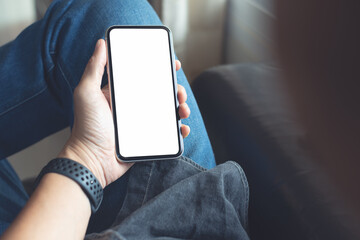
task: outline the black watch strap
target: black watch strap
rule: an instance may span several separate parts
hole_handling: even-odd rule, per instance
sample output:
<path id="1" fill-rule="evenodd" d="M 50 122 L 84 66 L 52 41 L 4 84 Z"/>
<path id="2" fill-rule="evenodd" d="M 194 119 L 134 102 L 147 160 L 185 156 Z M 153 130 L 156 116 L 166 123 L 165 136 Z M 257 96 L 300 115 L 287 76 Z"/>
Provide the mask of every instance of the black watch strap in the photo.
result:
<path id="1" fill-rule="evenodd" d="M 42 177 L 47 173 L 57 173 L 65 176 L 70 178 L 79 184 L 82 189 L 89 199 L 91 206 L 92 212 L 95 213 L 98 209 L 101 203 L 103 196 L 103 189 L 100 183 L 92 173 L 89 169 L 79 163 L 69 159 L 65 158 L 57 158 L 50 161 L 42 170 L 37 178 L 35 182 L 35 187 L 38 185 Z"/>

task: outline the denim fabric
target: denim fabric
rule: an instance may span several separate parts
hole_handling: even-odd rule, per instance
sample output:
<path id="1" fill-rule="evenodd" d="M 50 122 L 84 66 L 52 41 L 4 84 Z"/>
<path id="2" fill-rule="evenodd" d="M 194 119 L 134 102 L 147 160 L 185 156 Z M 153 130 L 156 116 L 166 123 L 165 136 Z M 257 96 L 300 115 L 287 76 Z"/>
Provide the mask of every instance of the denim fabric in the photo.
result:
<path id="1" fill-rule="evenodd" d="M 226 162 L 208 171 L 189 159 L 182 157 L 176 160 L 138 163 L 131 168 L 127 193 L 123 206 L 118 215 L 116 220 L 111 228 L 101 233 L 94 233 L 86 236 L 87 240 L 98 239 L 213 239 L 249 239 L 246 231 L 247 225 L 247 215 L 249 196 L 248 184 L 244 173 L 239 165 L 234 162 Z"/>
<path id="2" fill-rule="evenodd" d="M 104 38 L 106 29 L 112 25 L 160 25 L 161 21 L 146 0 L 54 0 L 43 19 L 33 24 L 26 29 L 13 41 L 0 48 L 0 79 L 1 83 L 0 94 L 0 153 L 0 159 L 4 158 L 71 124 L 73 120 L 72 105 L 72 94 L 93 51 L 97 39 Z M 188 95 L 187 103 L 191 109 L 191 116 L 182 122 L 191 126 L 191 133 L 184 143 L 185 155 L 207 168 L 215 167 L 215 162 L 212 150 L 202 118 L 184 72 L 180 70 L 177 74 L 179 84 L 184 86 Z M 104 76 L 104 85 L 108 77 Z"/>
<path id="3" fill-rule="evenodd" d="M 28 199 L 28 196 L 23 187 L 20 180 L 15 172 L 7 160 L 3 159 L 4 160 L 0 160 L 0 220 L 0 234 L 5 231 L 12 221 L 16 215 L 20 212 L 22 208 L 26 203 Z"/>
<path id="4" fill-rule="evenodd" d="M 112 25 L 157 25 L 162 24 L 151 6 L 144 0 L 54 0 L 43 19 L 26 28 L 16 39 L 0 48 L 0 160 L 5 158 L 51 134 L 72 124 L 73 116 L 72 94 L 93 51 L 97 39 L 103 38 L 107 28 Z M 184 156 L 189 157 L 207 169 L 216 166 L 210 142 L 197 104 L 183 71 L 179 70 L 177 74 L 179 84 L 184 86 L 188 95 L 187 102 L 191 110 L 191 116 L 182 122 L 191 126 L 191 135 L 184 140 Z M 20 206 L 24 206 L 27 198 L 19 180 L 14 172 L 5 160 L 1 160 L 0 170 L 2 178 L 0 182 L 0 222 L 1 226 L 7 226 L 17 215 Z M 103 230 L 111 224 L 122 204 L 126 190 L 128 179 L 128 173 L 105 189 L 103 202 L 98 212 L 92 216 L 89 226 L 88 232 Z M 7 204 L 5 197 L 9 197 L 16 207 Z M 17 190 L 7 192 L 2 190 L 12 188 L 15 183 Z M 108 77 L 104 76 L 103 86 Z M 23 161 L 31 161 L 30 158 Z"/>

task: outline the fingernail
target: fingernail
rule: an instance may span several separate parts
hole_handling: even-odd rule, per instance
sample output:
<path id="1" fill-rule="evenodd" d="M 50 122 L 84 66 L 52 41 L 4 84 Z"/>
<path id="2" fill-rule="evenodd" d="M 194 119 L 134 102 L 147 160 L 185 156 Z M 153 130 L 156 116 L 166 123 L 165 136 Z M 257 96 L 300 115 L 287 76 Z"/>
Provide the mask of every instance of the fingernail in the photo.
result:
<path id="1" fill-rule="evenodd" d="M 100 45 L 100 40 L 98 40 L 96 44 L 96 47 L 99 47 Z"/>

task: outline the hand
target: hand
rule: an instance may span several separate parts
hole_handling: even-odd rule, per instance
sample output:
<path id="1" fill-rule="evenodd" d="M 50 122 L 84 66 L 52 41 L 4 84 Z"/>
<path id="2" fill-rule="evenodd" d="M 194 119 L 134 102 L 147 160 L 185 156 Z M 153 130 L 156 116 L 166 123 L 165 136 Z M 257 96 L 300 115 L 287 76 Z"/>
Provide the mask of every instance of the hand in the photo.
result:
<path id="1" fill-rule="evenodd" d="M 59 157 L 69 158 L 82 164 L 91 170 L 104 188 L 106 186 L 120 177 L 134 164 L 132 163 L 124 163 L 117 161 L 115 154 L 115 138 L 113 121 L 110 106 L 109 88 L 106 86 L 102 89 L 100 89 L 102 77 L 104 73 L 104 68 L 106 64 L 106 48 L 104 40 L 101 39 L 97 42 L 95 50 L 87 65 L 81 80 L 74 92 L 74 104 L 75 118 L 72 133 L 70 138 L 59 155 Z M 178 84 L 179 114 L 182 119 L 189 117 L 190 113 L 190 109 L 185 102 L 187 97 L 185 88 Z M 183 137 L 187 137 L 190 131 L 189 126 L 182 125 L 181 130 Z M 181 65 L 179 61 L 176 62 L 176 70 L 181 69 Z"/>

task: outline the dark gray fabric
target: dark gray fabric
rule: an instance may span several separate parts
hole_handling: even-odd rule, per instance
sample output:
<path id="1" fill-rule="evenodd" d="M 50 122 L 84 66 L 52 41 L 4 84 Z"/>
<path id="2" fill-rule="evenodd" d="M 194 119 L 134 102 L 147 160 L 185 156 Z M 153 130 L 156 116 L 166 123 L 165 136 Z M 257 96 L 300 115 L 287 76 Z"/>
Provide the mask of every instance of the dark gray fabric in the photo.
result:
<path id="1" fill-rule="evenodd" d="M 320 166 L 315 165 L 311 155 L 311 148 L 307 145 L 306 133 L 298 127 L 291 111 L 293 110 L 280 77 L 282 72 L 274 65 L 255 63 L 218 66 L 208 70 L 201 74 L 191 85 L 202 113 L 218 164 L 227 159 L 236 159 L 246 173 L 250 188 L 249 219 L 249 235 L 253 239 L 360 239 L 355 233 L 359 225 L 352 218 L 352 213 L 347 210 L 338 194 L 333 188 L 332 182 L 327 178 Z"/>
<path id="2" fill-rule="evenodd" d="M 249 239 L 246 231 L 247 225 L 247 216 L 249 196 L 249 191 L 247 182 L 244 172 L 237 163 L 230 161 L 209 170 L 203 168 L 189 159 L 182 157 L 175 160 L 155 161 L 135 164 L 131 169 L 127 194 L 124 203 L 112 228 L 102 233 L 87 235 L 86 239 L 201 239 Z"/>

